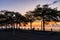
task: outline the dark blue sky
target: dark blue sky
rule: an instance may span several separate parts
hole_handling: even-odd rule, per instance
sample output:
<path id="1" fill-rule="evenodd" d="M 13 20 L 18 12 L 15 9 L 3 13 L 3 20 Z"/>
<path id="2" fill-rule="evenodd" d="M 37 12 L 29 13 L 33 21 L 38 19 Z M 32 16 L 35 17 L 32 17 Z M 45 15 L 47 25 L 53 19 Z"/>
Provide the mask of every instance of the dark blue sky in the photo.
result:
<path id="1" fill-rule="evenodd" d="M 23 14 L 27 11 L 32 10 L 34 9 L 37 4 L 41 4 L 41 5 L 49 3 L 47 4 L 49 4 L 53 2 L 54 1 L 56 0 L 0 0 L 0 10 L 7 10 L 19 12 Z M 57 3 L 51 6 L 52 8 L 57 7 L 59 8 L 57 9 L 60 9 L 59 5 L 60 7 L 60 2 Z"/>

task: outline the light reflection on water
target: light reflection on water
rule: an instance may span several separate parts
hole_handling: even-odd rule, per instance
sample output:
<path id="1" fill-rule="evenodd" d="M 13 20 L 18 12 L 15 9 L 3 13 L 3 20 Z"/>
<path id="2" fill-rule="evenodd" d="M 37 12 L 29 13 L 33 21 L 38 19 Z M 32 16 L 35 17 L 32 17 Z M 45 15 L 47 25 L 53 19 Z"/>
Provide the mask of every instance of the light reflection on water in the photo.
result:
<path id="1" fill-rule="evenodd" d="M 45 27 L 46 32 L 47 31 L 51 31 L 52 28 L 52 31 L 60 31 L 60 27 Z M 31 27 L 19 27 L 22 29 L 29 29 Z M 41 30 L 41 27 L 34 27 L 35 30 L 39 30 L 37 29 Z"/>
<path id="2" fill-rule="evenodd" d="M 52 28 L 52 31 L 60 31 L 60 27 L 50 27 L 49 26 L 45 27 L 46 32 L 47 31 L 51 31 Z M 30 30 L 32 28 L 28 27 L 24 26 L 25 27 L 20 27 L 18 28 L 23 29 Z M 41 27 L 31 27 L 34 28 L 36 30 L 41 30 Z M 0 27 L 0 30 L 2 28 L 6 28 L 7 27 L 1 26 L 3 27 Z M 7 28 L 11 28 L 12 27 L 8 27 Z"/>

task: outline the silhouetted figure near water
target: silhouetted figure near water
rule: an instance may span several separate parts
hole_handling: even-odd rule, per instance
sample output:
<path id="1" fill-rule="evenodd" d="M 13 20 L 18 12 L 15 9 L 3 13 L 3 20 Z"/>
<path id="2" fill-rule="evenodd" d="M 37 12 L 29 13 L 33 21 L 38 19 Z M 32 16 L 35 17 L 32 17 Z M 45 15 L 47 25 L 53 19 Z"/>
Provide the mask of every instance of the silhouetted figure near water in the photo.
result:
<path id="1" fill-rule="evenodd" d="M 51 29 L 51 33 L 53 31 L 52 27 Z"/>

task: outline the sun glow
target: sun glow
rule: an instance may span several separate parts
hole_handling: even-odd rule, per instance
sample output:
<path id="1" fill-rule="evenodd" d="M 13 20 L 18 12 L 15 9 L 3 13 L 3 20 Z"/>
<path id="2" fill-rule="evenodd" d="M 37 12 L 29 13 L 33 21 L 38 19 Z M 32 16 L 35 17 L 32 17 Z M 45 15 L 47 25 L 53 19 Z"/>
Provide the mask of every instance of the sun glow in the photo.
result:
<path id="1" fill-rule="evenodd" d="M 45 24 L 45 28 L 47 32 L 47 30 L 50 31 L 51 31 L 52 28 L 54 32 L 55 31 L 60 31 L 60 22 L 48 22 L 48 24 Z M 39 21 L 35 22 L 32 23 L 32 28 L 34 28 L 36 30 L 41 30 L 41 22 Z M 28 25 L 20 27 L 23 29 L 30 29 L 30 23 L 28 23 Z"/>

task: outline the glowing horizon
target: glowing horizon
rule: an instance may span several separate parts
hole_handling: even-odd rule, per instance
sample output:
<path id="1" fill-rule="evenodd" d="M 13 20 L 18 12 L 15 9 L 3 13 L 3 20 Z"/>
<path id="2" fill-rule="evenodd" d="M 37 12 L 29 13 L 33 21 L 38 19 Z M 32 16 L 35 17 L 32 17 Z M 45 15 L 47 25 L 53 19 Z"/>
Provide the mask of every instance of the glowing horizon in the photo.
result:
<path id="1" fill-rule="evenodd" d="M 45 30 L 47 31 L 51 31 L 52 28 L 53 30 L 54 31 L 60 31 L 60 22 L 55 22 L 57 23 L 53 22 L 49 22 L 49 24 L 45 24 Z M 41 22 L 37 21 L 39 22 L 33 22 L 32 24 L 32 28 L 36 29 L 34 30 L 39 30 L 37 29 L 41 30 Z M 29 28 L 30 30 L 30 23 L 27 23 L 29 24 L 25 26 L 21 26 L 22 29 L 28 29 Z"/>

